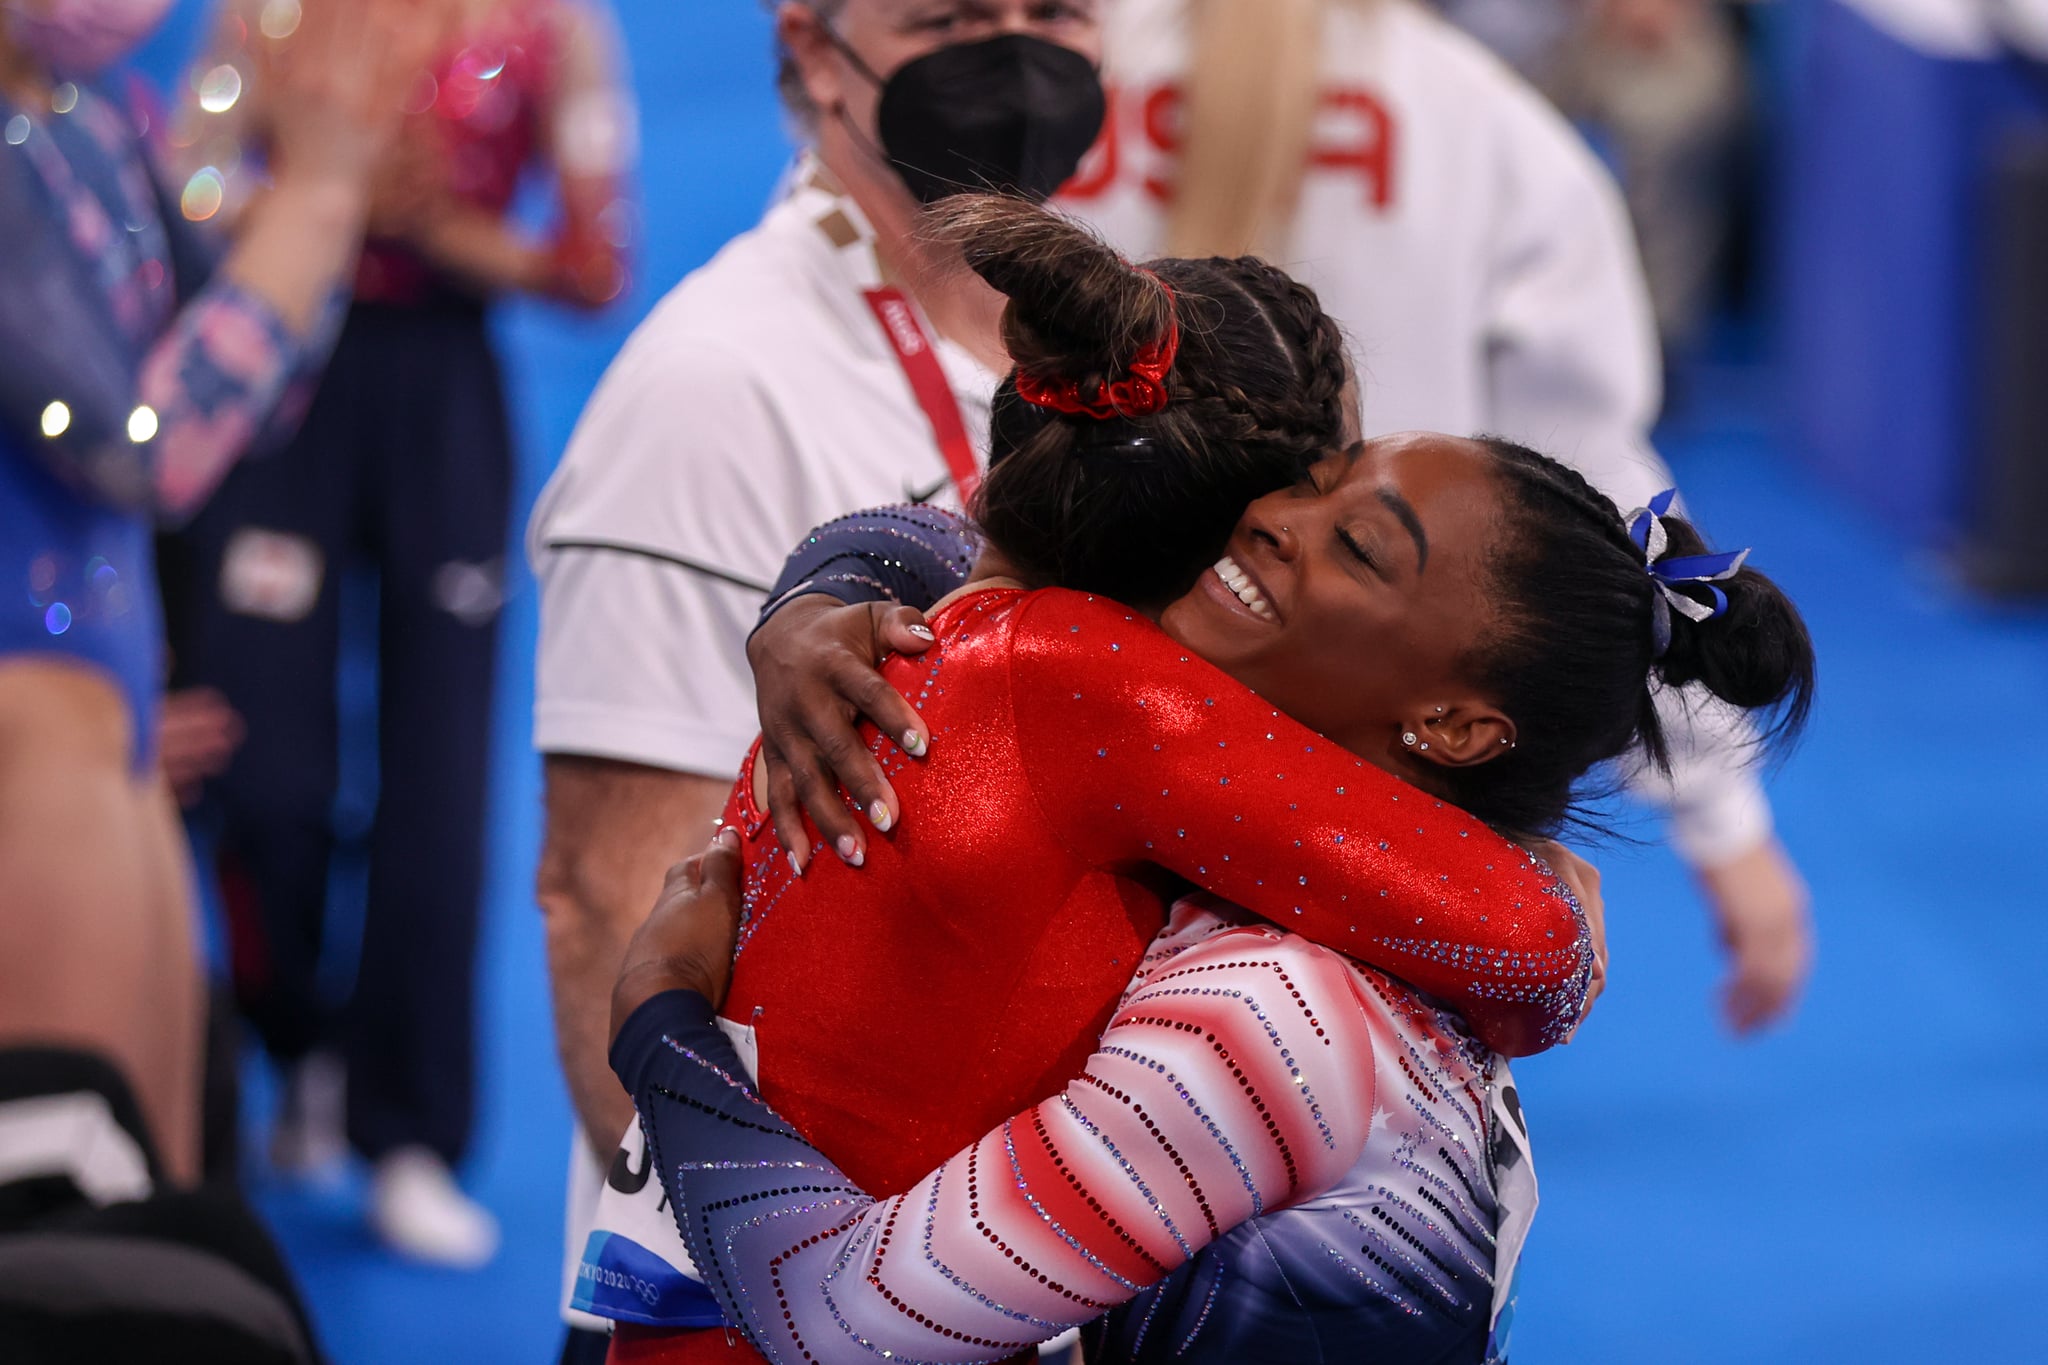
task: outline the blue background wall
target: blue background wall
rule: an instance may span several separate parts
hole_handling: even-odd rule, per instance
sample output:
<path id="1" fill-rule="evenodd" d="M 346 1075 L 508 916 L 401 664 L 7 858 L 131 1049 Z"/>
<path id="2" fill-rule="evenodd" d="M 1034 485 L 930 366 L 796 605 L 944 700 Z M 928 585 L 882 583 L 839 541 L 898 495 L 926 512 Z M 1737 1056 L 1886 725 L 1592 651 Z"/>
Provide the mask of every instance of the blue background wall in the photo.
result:
<path id="1" fill-rule="evenodd" d="M 1935 59 L 1909 48 L 1840 3 L 1805 4 L 1778 143 L 1783 209 L 1779 279 L 1793 429 L 1829 486 L 1845 491 L 1915 541 L 1949 540 L 1973 512 L 1985 398 L 1982 328 L 1986 304 L 1998 284 L 1986 272 L 1988 174 L 2006 140 L 2019 128 L 2041 127 L 2048 116 L 2048 72 L 2029 73 L 2017 62 Z"/>

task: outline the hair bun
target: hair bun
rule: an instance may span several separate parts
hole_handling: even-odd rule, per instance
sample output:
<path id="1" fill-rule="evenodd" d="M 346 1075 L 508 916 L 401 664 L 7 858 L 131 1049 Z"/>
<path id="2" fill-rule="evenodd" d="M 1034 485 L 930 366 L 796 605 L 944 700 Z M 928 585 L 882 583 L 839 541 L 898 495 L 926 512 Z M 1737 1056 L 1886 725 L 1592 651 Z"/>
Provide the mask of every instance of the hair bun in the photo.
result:
<path id="1" fill-rule="evenodd" d="M 1727 596 L 1727 609 L 1706 621 L 1694 621 L 1678 611 L 1670 612 L 1671 644 L 1653 668 L 1667 687 L 1701 685 L 1724 702 L 1746 710 L 1784 707 L 1781 726 L 1797 728 L 1810 705 L 1815 679 L 1810 639 L 1795 606 L 1772 580 L 1747 566 L 1716 584 Z M 1669 514 L 1661 519 L 1668 538 L 1668 558 L 1709 553 L 1705 540 L 1689 521 Z"/>
<path id="2" fill-rule="evenodd" d="M 936 236 L 957 246 L 969 267 L 1009 300 L 1001 323 L 1007 350 L 1018 369 L 1048 379 L 1105 383 L 1121 374 L 1147 345 L 1158 343 L 1173 326 L 1173 303 L 1167 287 L 1153 275 L 1134 266 L 1087 227 L 1060 213 L 1009 196 L 961 194 L 941 202 L 929 212 Z"/>
<path id="3" fill-rule="evenodd" d="M 927 211 L 933 237 L 1006 297 L 1002 337 L 1016 369 L 998 388 L 991 413 L 989 469 L 971 509 L 991 544 L 999 547 L 1024 581 L 1095 592 L 1135 605 L 1164 605 L 1188 590 L 1216 560 L 1251 500 L 1293 484 L 1316 453 L 1340 443 L 1346 429 L 1341 335 L 1306 287 L 1258 261 L 1162 259 L 1140 270 L 1071 218 L 1013 198 L 957 195 Z"/>

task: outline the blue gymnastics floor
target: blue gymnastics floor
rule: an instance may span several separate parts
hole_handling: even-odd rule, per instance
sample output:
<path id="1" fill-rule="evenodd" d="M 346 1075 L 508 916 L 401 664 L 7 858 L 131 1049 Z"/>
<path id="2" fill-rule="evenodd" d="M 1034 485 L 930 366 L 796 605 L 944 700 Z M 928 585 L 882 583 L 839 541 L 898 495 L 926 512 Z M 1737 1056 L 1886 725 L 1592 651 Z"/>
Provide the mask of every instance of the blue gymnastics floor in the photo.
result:
<path id="1" fill-rule="evenodd" d="M 2048 1360 L 2037 1297 L 2048 1274 L 2048 905 L 2025 869 L 2048 841 L 2047 611 L 1993 610 L 1962 599 L 1923 561 L 1814 486 L 1758 423 L 1759 394 L 1726 376 L 1705 385 L 1666 447 L 1703 519 L 1728 543 L 1750 543 L 1806 606 L 1823 654 L 1823 698 L 1810 739 L 1773 783 L 1784 833 L 1815 886 L 1822 946 L 1811 994 L 1793 1026 L 1753 1044 L 1729 1042 L 1711 1009 L 1717 957 L 1695 893 L 1668 853 L 1627 845 L 1605 850 L 1614 982 L 1579 1043 L 1519 1068 L 1536 1138 L 1545 1203 L 1530 1246 L 1515 1358 L 1524 1365 Z M 538 769 L 526 746 L 535 598 L 521 568 L 509 610 L 498 746 L 484 984 L 483 1109 L 471 1183 L 503 1220 L 506 1249 L 487 1272 L 466 1276 L 410 1270 L 381 1256 L 361 1227 L 361 1182 L 327 1194 L 256 1185 L 312 1299 L 338 1365 L 433 1361 L 534 1365 L 552 1361 L 567 1109 L 554 1061 L 538 916 L 530 893 L 538 830 Z M 620 314 L 591 322 L 519 307 L 502 320 L 526 455 L 523 492 L 530 502 L 592 384 L 629 326 L 664 288 L 757 216 L 785 152 L 771 93 L 766 22 L 756 4 L 625 0 L 623 17 L 645 115 L 645 242 L 637 292 Z"/>

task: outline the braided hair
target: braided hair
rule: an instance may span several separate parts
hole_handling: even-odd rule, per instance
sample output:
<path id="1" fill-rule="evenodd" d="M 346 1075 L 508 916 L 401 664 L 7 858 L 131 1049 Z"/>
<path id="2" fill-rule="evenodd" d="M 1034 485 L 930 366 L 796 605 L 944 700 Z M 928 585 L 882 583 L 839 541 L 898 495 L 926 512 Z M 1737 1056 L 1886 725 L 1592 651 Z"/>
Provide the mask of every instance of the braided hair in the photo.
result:
<path id="1" fill-rule="evenodd" d="M 1653 767 L 1668 772 L 1672 747 L 1659 697 L 1696 684 L 1728 706 L 1765 714 L 1762 743 L 1788 739 L 1804 725 L 1815 692 L 1816 666 L 1812 642 L 1796 608 L 1772 580 L 1747 566 L 1724 583 L 1727 611 L 1703 623 L 1672 612 L 1670 644 L 1659 656 L 1652 637 L 1653 595 L 1660 591 L 1618 508 L 1575 470 L 1512 441 L 1488 436 L 1480 441 L 1494 456 L 1504 516 L 1488 570 L 1496 623 L 1466 658 L 1471 677 L 1516 724 L 1516 745 L 1490 763 L 1442 771 L 1454 801 L 1491 824 L 1520 833 L 1551 835 L 1571 821 L 1582 774 L 1639 746 Z M 1665 516 L 1669 556 L 1705 554 L 1701 533 L 1681 517 Z"/>
<path id="2" fill-rule="evenodd" d="M 989 472 L 972 510 L 984 533 L 1029 580 L 1095 592 L 1137 605 L 1163 604 L 1184 593 L 1217 558 L 1249 502 L 1292 483 L 1347 435 L 1348 365 L 1343 334 L 1307 287 L 1257 258 L 1164 259 L 1136 268 L 1081 224 L 1050 210 L 1001 196 L 958 196 L 934 208 L 935 233 L 959 247 L 968 266 L 1008 299 L 1001 327 L 1017 369 L 1046 381 L 1074 380 L 1090 400 L 1178 324 L 1178 357 L 1166 376 L 1169 402 L 1153 415 L 1101 418 L 1048 411 L 1019 397 L 1013 372 L 995 395 Z"/>

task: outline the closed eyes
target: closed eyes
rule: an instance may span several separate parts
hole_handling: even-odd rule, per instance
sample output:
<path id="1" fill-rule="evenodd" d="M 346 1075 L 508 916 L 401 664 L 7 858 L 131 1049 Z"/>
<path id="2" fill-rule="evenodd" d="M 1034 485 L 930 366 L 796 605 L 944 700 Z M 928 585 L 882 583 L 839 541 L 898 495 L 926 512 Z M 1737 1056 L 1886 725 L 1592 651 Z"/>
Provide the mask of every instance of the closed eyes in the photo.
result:
<path id="1" fill-rule="evenodd" d="M 1383 579 L 1387 577 L 1386 572 L 1373 552 L 1356 536 L 1348 528 L 1338 527 L 1337 532 L 1338 539 L 1355 559 Z"/>

